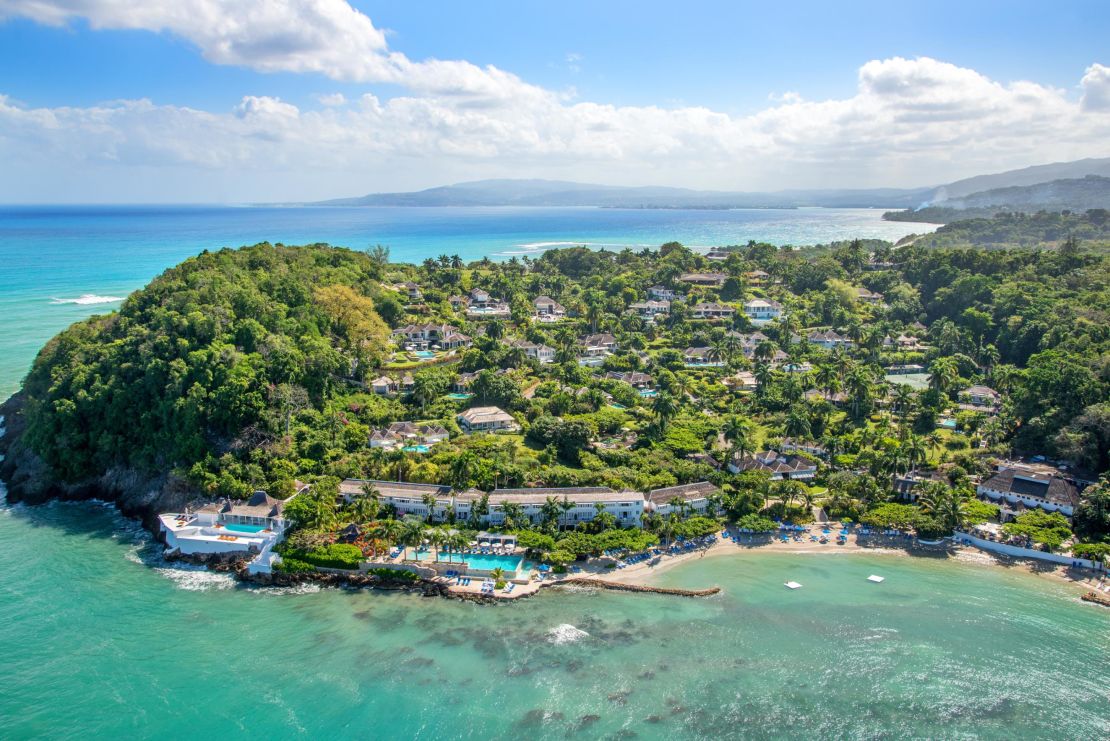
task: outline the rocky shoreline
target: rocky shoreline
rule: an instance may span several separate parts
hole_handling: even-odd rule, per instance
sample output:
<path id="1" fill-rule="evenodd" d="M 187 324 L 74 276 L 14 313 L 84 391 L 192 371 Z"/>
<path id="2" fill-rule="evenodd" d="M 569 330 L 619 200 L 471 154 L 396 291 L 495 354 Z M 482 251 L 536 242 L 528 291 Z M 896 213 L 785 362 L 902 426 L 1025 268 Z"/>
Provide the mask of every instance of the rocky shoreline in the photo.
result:
<path id="1" fill-rule="evenodd" d="M 146 529 L 157 534 L 157 514 L 168 511 L 180 511 L 192 502 L 199 500 L 199 494 L 183 480 L 171 474 L 151 475 L 127 468 L 110 468 L 100 476 L 76 482 L 64 482 L 57 480 L 40 457 L 23 442 L 26 423 L 24 408 L 26 401 L 25 392 L 19 391 L 0 404 L 0 416 L 5 434 L 0 435 L 0 479 L 7 488 L 7 500 L 11 503 L 44 504 L 52 500 L 73 501 L 97 500 L 111 502 L 126 516 L 140 520 Z"/>

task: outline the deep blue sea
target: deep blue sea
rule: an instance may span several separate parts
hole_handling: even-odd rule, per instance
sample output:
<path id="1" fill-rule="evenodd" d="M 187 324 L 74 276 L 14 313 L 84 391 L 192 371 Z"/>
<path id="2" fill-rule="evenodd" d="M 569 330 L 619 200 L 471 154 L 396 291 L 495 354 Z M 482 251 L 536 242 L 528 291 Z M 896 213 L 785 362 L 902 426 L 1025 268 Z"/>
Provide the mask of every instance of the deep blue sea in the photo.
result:
<path id="1" fill-rule="evenodd" d="M 546 248 L 584 243 L 598 248 L 653 247 L 675 239 L 693 247 L 743 243 L 753 239 L 781 245 L 805 245 L 858 237 L 896 239 L 912 232 L 932 231 L 932 225 L 881 221 L 881 209 L 713 210 L 631 210 L 584 208 L 321 208 L 145 206 L 125 207 L 28 206 L 0 208 L 0 399 L 15 391 L 43 342 L 67 325 L 91 314 L 114 309 L 127 294 L 141 287 L 163 270 L 200 251 L 267 241 L 300 244 L 320 241 L 362 250 L 377 243 L 390 246 L 392 260 L 418 262 L 429 256 L 457 254 L 467 260 L 541 254 Z"/>

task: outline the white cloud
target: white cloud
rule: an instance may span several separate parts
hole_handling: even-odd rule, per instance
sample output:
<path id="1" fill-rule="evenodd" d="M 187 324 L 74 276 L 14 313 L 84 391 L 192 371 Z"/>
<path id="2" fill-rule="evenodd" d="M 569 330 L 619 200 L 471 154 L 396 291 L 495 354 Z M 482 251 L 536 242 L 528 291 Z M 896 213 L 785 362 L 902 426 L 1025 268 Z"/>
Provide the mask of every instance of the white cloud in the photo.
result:
<path id="1" fill-rule="evenodd" d="M 1083 92 L 1081 103 L 1082 108 L 1086 111 L 1110 111 L 1110 67 L 1096 63 L 1088 67 L 1084 76 L 1081 81 Z"/>
<path id="2" fill-rule="evenodd" d="M 318 101 L 322 105 L 330 107 L 334 107 L 346 105 L 347 101 L 346 97 L 342 93 L 325 94 L 319 94 L 315 96 Z"/>
<path id="3" fill-rule="evenodd" d="M 76 199 L 96 197 L 212 200 L 213 171 L 231 171 L 221 196 L 235 200 L 304 199 L 417 187 L 479 177 L 562 177 L 604 182 L 649 183 L 735 189 L 918 185 L 1055 160 L 1110 154 L 1110 69 L 1095 63 L 1085 71 L 1082 102 L 1071 100 L 1065 91 L 1028 81 L 998 82 L 970 69 L 927 58 L 873 60 L 861 66 L 854 96 L 813 102 L 788 92 L 754 115 L 735 116 L 700 107 L 622 107 L 574 99 L 571 93 L 546 90 L 503 70 L 457 61 L 415 61 L 390 50 L 382 33 L 367 17 L 340 0 L 153 0 L 129 9 L 109 0 L 0 0 L 0 15 L 22 15 L 53 25 L 84 17 L 94 28 L 138 28 L 171 33 L 191 41 L 208 60 L 262 70 L 319 73 L 343 81 L 399 84 L 407 93 L 384 101 L 369 93 L 347 105 L 343 95 L 320 96 L 322 110 L 303 110 L 271 96 L 246 96 L 233 110 L 211 112 L 142 100 L 112 102 L 90 107 L 27 108 L 0 97 L 0 159 L 13 174 L 0 180 L 0 200 L 59 199 L 58 182 L 74 189 Z M 174 175 L 144 180 L 138 176 L 153 170 Z"/>

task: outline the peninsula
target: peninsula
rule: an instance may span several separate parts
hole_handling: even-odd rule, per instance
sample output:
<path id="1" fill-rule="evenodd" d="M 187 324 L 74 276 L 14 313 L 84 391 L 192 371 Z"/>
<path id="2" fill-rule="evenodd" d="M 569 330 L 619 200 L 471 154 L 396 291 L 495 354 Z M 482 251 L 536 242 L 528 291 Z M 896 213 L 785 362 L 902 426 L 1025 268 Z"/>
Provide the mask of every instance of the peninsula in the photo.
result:
<path id="1" fill-rule="evenodd" d="M 113 312 L 77 323 L 44 346 L 20 392 L 4 405 L 3 474 L 12 501 L 110 498 L 159 534 L 172 556 L 237 563 L 245 578 L 286 581 L 322 575 L 373 583 L 434 585 L 442 593 L 513 598 L 567 578 L 626 585 L 675 557 L 761 546 L 807 550 L 970 545 L 1003 554 L 1098 570 L 1110 549 L 1106 472 L 1110 385 L 1107 378 L 1110 259 L 1071 243 L 1052 250 L 941 249 L 854 241 L 797 251 L 755 243 L 695 252 L 675 242 L 639 251 L 552 250 L 535 259 L 470 262 L 444 255 L 415 265 L 390 263 L 388 250 L 263 244 L 199 255 L 164 273 Z"/>

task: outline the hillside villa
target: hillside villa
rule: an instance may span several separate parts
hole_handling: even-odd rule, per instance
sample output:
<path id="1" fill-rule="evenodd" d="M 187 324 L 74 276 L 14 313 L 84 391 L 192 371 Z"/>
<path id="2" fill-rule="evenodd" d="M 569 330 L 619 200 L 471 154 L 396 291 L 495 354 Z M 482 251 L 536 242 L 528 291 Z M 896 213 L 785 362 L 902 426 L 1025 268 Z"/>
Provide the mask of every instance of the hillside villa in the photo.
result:
<path id="1" fill-rule="evenodd" d="M 774 300 L 758 299 L 752 299 L 745 302 L 743 306 L 744 312 L 753 324 L 765 324 L 781 318 L 784 312 L 784 308 L 782 304 Z"/>
<path id="2" fill-rule="evenodd" d="M 685 273 L 679 276 L 678 280 L 682 282 L 700 286 L 721 287 L 728 277 L 727 274 L 716 272 L 708 273 Z"/>
<path id="3" fill-rule="evenodd" d="M 487 432 L 516 430 L 520 428 L 512 416 L 498 407 L 492 406 L 471 408 L 457 415 L 457 423 L 468 432 Z"/>

